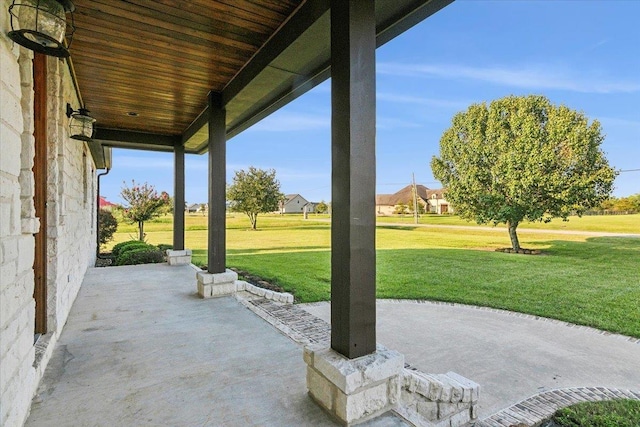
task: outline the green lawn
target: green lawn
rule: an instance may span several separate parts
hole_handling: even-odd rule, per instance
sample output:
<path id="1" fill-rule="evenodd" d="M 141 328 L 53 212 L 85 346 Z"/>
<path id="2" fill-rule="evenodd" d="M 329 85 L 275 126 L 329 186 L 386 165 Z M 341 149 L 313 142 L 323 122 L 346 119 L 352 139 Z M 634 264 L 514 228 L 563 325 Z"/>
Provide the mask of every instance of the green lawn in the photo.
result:
<path id="1" fill-rule="evenodd" d="M 519 233 L 522 247 L 542 249 L 544 255 L 528 256 L 497 253 L 492 249 L 509 246 L 508 234 L 482 230 L 463 230 L 444 227 L 391 227 L 380 224 L 377 230 L 377 297 L 440 300 L 500 308 L 554 318 L 633 336 L 640 336 L 640 238 L 619 238 L 556 234 L 552 229 L 547 233 Z M 250 272 L 276 283 L 294 294 L 298 302 L 326 300 L 330 298 L 330 224 L 311 217 L 307 221 L 295 216 L 265 216 L 257 218 L 259 230 L 251 232 L 246 216 L 235 215 L 228 217 L 227 242 L 227 264 Z M 194 263 L 206 264 L 206 217 L 187 216 L 186 246 L 194 250 Z M 149 243 L 171 243 L 171 217 L 166 217 L 145 226 Z M 620 228 L 622 232 L 633 232 L 623 226 L 630 219 L 640 220 L 639 214 L 620 220 L 621 216 L 599 217 L 604 225 Z M 135 231 L 134 225 L 120 228 L 115 241 L 128 240 Z"/>
<path id="2" fill-rule="evenodd" d="M 634 214 L 630 215 L 619 215 L 570 217 L 568 221 L 564 221 L 561 219 L 553 219 L 550 223 L 536 222 L 527 222 L 520 224 L 520 228 L 555 230 L 589 231 L 598 232 L 633 233 L 640 234 L 640 214 Z M 419 218 L 419 224 L 442 225 L 454 225 L 477 226 L 476 222 L 469 222 L 455 215 L 438 215 L 429 214 L 423 215 Z M 414 224 L 414 218 L 408 214 L 404 216 L 390 216 L 377 218 L 377 223 L 399 223 Z M 497 227 L 504 229 L 506 234 L 506 226 L 503 224 Z M 482 225 L 491 227 L 492 224 Z"/>
<path id="3" fill-rule="evenodd" d="M 573 405 L 558 411 L 552 418 L 558 427 L 636 427 L 640 426 L 640 401 L 628 400 L 612 400 L 614 401 L 594 402 L 587 402 Z"/>

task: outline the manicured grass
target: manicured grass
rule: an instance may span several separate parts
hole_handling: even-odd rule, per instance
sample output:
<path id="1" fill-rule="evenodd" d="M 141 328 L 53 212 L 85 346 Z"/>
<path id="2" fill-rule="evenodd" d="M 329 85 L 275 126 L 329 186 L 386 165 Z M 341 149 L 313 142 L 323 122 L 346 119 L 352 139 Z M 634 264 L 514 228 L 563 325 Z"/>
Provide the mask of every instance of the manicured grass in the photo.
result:
<path id="1" fill-rule="evenodd" d="M 562 221 L 562 219 L 553 219 L 550 223 L 536 222 L 527 222 L 520 224 L 519 228 L 554 230 L 563 230 L 580 231 L 626 233 L 640 234 L 640 214 L 632 214 L 630 215 L 608 215 L 596 216 L 570 217 L 568 221 Z M 454 225 L 477 226 L 476 222 L 470 222 L 460 218 L 456 215 L 438 215 L 428 214 L 423 215 L 419 219 L 419 224 L 442 225 Z M 391 223 L 414 224 L 414 220 L 412 216 L 407 215 L 405 216 L 399 216 L 377 217 L 378 224 Z M 498 227 L 506 230 L 506 226 L 503 224 L 496 227 Z M 492 224 L 486 224 L 485 227 L 490 226 L 491 228 Z"/>
<path id="2" fill-rule="evenodd" d="M 558 411 L 552 418 L 558 427 L 636 427 L 640 426 L 640 401 L 630 400 L 614 400 L 603 402 L 594 402 L 582 403 L 568 407 Z"/>
<path id="3" fill-rule="evenodd" d="M 379 226 L 377 230 L 377 297 L 440 300 L 500 308 L 553 318 L 633 336 L 640 337 L 640 238 L 591 237 L 578 235 L 561 235 L 550 231 L 546 233 L 519 233 L 523 247 L 543 250 L 544 255 L 530 256 L 496 253 L 493 249 L 509 246 L 508 235 L 484 230 L 464 230 L 441 227 L 391 227 Z M 259 219 L 259 230 L 251 232 L 247 218 L 237 215 L 228 218 L 227 241 L 227 264 L 260 276 L 281 286 L 295 295 L 302 303 L 330 299 L 330 224 L 312 219 L 306 220 L 290 216 L 266 216 Z M 194 250 L 194 263 L 206 264 L 206 218 L 199 216 L 187 216 L 186 246 Z M 149 243 L 170 243 L 172 239 L 170 223 L 150 223 L 147 229 Z M 119 231 L 116 241 L 128 240 L 127 235 Z"/>

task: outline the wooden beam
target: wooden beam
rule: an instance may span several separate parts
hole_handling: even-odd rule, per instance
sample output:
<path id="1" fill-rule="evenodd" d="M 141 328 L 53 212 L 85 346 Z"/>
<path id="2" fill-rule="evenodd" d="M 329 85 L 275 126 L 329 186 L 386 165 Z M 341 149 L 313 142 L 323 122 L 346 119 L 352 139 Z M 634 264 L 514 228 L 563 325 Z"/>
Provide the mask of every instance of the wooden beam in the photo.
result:
<path id="1" fill-rule="evenodd" d="M 173 250 L 184 250 L 185 228 L 185 152 L 183 144 L 177 144 L 174 150 L 174 200 L 173 231 Z"/>
<path id="2" fill-rule="evenodd" d="M 455 0 L 433 0 L 426 2 L 423 0 L 418 0 L 412 2 L 403 9 L 397 12 L 382 22 L 377 25 L 377 37 L 376 41 L 377 47 L 381 46 L 437 12 L 451 3 Z"/>
<path id="3" fill-rule="evenodd" d="M 329 0 L 306 0 L 294 13 L 258 51 L 242 69 L 226 86 L 223 91 L 223 97 L 222 102 L 225 105 L 237 95 L 243 89 L 261 72 L 270 64 L 306 30 L 329 9 Z"/>
<path id="4" fill-rule="evenodd" d="M 165 151 L 169 152 L 173 151 L 175 146 L 181 144 L 181 136 L 155 134 L 104 128 L 97 127 L 94 133 L 94 140 L 99 142 L 104 146 L 120 148 L 138 149 L 156 151 Z"/>
<path id="5" fill-rule="evenodd" d="M 47 231 L 48 227 L 47 220 L 47 175 L 48 167 L 47 144 L 47 56 L 35 52 L 33 63 L 34 85 L 34 127 L 35 153 L 33 171 L 34 177 L 34 198 L 35 216 L 40 220 L 40 230 L 35 234 L 34 273 L 35 326 L 35 334 L 44 334 L 48 333 L 47 316 Z"/>
<path id="6" fill-rule="evenodd" d="M 356 358 L 376 351 L 376 301 L 375 290 L 376 282 L 375 223 L 375 122 L 376 116 L 375 101 L 375 57 L 376 39 L 374 2 L 367 0 L 331 0 L 332 116 L 332 167 L 331 292 L 331 348 L 349 358 Z"/>
<path id="7" fill-rule="evenodd" d="M 222 98 L 220 93 L 210 92 L 208 105 L 209 117 L 209 133 L 208 142 L 209 160 L 208 164 L 209 178 L 208 201 L 209 205 L 208 214 L 208 273 L 224 273 L 226 268 L 226 145 L 226 134 L 225 130 L 226 112 L 222 104 Z"/>

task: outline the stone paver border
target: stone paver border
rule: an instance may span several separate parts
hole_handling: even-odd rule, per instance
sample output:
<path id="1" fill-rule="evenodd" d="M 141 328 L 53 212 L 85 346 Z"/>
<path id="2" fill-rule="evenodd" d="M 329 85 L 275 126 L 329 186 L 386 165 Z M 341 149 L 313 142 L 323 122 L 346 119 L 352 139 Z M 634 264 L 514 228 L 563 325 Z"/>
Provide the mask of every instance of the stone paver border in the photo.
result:
<path id="1" fill-rule="evenodd" d="M 237 294 L 238 299 L 243 305 L 294 341 L 302 345 L 321 344 L 328 344 L 330 341 L 330 325 L 326 322 L 309 313 L 296 305 L 279 303 L 262 298 L 246 298 L 239 294 Z"/>
<path id="2" fill-rule="evenodd" d="M 475 423 L 475 427 L 484 427 L 535 426 L 549 418 L 558 410 L 582 402 L 593 402 L 620 399 L 640 400 L 640 391 L 633 391 L 602 387 L 576 387 L 551 390 L 537 394 L 510 407 L 502 410 L 493 415 Z"/>

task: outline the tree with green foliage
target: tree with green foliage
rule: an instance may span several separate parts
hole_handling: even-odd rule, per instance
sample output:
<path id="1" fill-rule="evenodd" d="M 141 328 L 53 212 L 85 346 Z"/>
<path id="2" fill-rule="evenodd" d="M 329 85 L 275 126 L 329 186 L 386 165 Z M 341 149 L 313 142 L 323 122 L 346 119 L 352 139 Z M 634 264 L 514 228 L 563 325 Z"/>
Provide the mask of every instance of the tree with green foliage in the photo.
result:
<path id="1" fill-rule="evenodd" d="M 99 209 L 98 214 L 98 237 L 99 245 L 103 245 L 112 240 L 114 234 L 117 230 L 118 224 L 116 219 L 113 214 L 109 210 L 103 209 Z"/>
<path id="2" fill-rule="evenodd" d="M 154 186 L 147 183 L 138 184 L 132 179 L 132 186 L 128 187 L 124 184 L 122 189 L 120 195 L 128 204 L 123 213 L 126 220 L 138 224 L 139 240 L 144 242 L 144 222 L 148 221 L 161 215 L 165 206 L 170 203 L 169 195 L 165 192 L 158 194 Z"/>
<path id="3" fill-rule="evenodd" d="M 417 206 L 417 213 L 420 214 L 424 214 L 425 212 L 425 208 L 423 204 L 418 201 Z M 409 200 L 407 207 L 408 211 L 413 213 L 414 211 L 415 213 L 414 206 L 414 202 L 413 200 Z"/>
<path id="4" fill-rule="evenodd" d="M 230 208 L 232 211 L 245 213 L 250 219 L 253 231 L 257 228 L 257 217 L 259 213 L 265 213 L 277 211 L 279 207 L 280 202 L 284 196 L 280 191 L 280 184 L 276 177 L 276 173 L 274 169 L 266 170 L 259 169 L 251 166 L 248 171 L 241 170 L 235 172 L 232 183 L 227 190 L 227 198 L 231 203 Z"/>
<path id="5" fill-rule="evenodd" d="M 316 213 L 318 213 L 322 214 L 327 212 L 328 211 L 328 207 L 325 201 L 323 200 L 321 200 L 317 205 L 315 211 L 316 209 Z"/>
<path id="6" fill-rule="evenodd" d="M 543 96 L 509 96 L 489 103 L 472 104 L 466 112 L 457 113 L 453 118 L 451 127 L 445 131 L 440 141 L 440 156 L 432 158 L 431 165 L 434 175 L 447 189 L 446 196 L 461 217 L 481 223 L 507 224 L 513 250 L 518 251 L 520 246 L 516 231 L 522 221 L 549 221 L 555 217 L 566 219 L 571 214 L 581 215 L 585 210 L 597 206 L 609 196 L 617 173 L 610 166 L 600 147 L 604 139 L 599 121 L 595 120 L 589 124 L 585 116 L 564 106 L 554 106 Z"/>
<path id="7" fill-rule="evenodd" d="M 612 197 L 602 202 L 599 208 L 605 211 L 627 212 L 634 213 L 640 212 L 640 194 L 635 194 L 630 196 L 618 198 Z"/>
<path id="8" fill-rule="evenodd" d="M 404 214 L 408 213 L 408 209 L 406 204 L 402 203 L 398 203 L 400 204 L 395 205 L 393 214 L 405 215 Z"/>

